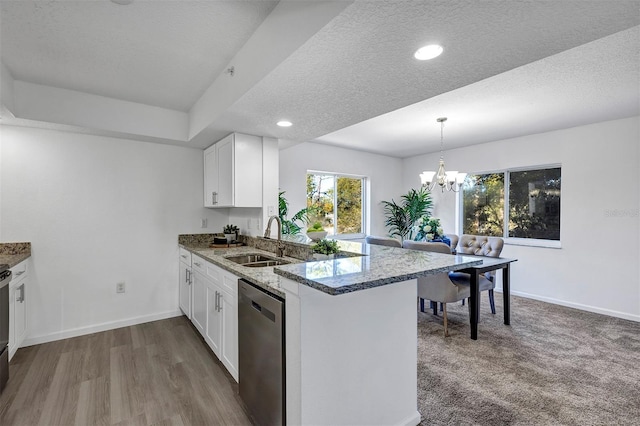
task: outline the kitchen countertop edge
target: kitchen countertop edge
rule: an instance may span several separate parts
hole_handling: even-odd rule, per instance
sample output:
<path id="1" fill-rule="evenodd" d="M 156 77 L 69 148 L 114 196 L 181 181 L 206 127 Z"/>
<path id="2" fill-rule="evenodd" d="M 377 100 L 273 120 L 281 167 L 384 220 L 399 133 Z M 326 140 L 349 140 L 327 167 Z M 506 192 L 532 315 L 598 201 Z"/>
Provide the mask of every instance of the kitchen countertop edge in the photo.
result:
<path id="1" fill-rule="evenodd" d="M 241 266 L 230 261 L 224 257 L 235 254 L 252 253 L 258 253 L 273 257 L 276 257 L 273 253 L 253 247 L 247 246 L 228 248 L 210 248 L 207 246 L 192 246 L 183 244 L 179 244 L 179 246 L 195 255 L 199 256 L 219 267 L 243 279 L 247 280 L 253 284 L 282 298 L 286 298 L 284 292 L 280 287 L 280 279 L 274 272 L 272 267 L 260 268 L 250 268 Z M 284 257 L 285 260 L 292 263 L 299 263 L 304 261 L 297 259 L 288 257 Z M 210 252 L 217 252 L 221 254 L 213 254 Z"/>

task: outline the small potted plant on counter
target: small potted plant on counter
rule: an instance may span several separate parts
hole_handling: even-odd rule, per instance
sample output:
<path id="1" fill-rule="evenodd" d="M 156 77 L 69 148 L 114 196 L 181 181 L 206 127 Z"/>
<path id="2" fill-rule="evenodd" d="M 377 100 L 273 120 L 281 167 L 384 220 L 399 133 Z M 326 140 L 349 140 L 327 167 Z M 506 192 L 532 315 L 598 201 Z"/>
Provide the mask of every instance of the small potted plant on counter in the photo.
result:
<path id="1" fill-rule="evenodd" d="M 325 236 L 326 238 L 327 233 L 323 228 L 321 223 L 316 221 L 313 225 L 308 228 L 306 232 L 308 237 L 313 241 L 317 241 L 322 240 Z"/>
<path id="2" fill-rule="evenodd" d="M 227 240 L 227 243 L 231 243 L 236 240 L 237 240 L 239 228 L 236 226 L 232 224 L 227 224 L 229 225 L 224 226 L 223 231 Z"/>
<path id="3" fill-rule="evenodd" d="M 334 258 L 336 253 L 340 252 L 339 251 L 338 245 L 336 240 L 322 239 L 314 244 L 311 248 L 314 255 L 314 260 L 324 260 Z"/>

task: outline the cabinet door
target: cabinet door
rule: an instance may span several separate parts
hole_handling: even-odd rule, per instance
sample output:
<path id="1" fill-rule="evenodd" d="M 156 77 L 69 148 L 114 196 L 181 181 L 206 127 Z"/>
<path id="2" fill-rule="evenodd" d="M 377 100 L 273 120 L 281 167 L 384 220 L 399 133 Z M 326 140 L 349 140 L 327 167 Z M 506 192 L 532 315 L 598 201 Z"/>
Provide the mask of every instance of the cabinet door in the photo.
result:
<path id="1" fill-rule="evenodd" d="M 217 202 L 216 206 L 225 207 L 234 206 L 234 195 L 233 191 L 234 185 L 234 179 L 233 175 L 234 169 L 234 135 L 231 135 L 216 144 L 218 172 L 218 189 Z"/>
<path id="2" fill-rule="evenodd" d="M 219 357 L 221 361 L 235 380 L 238 381 L 238 303 L 237 296 L 226 290 L 221 294 L 221 320 L 222 324 L 221 329 L 221 352 Z"/>
<path id="3" fill-rule="evenodd" d="M 220 358 L 221 352 L 221 323 L 220 306 L 221 292 L 219 286 L 210 282 L 209 281 L 207 288 L 207 321 L 205 339 L 218 358 Z"/>
<path id="4" fill-rule="evenodd" d="M 27 326 L 27 277 L 15 289 L 15 298 L 14 319 L 15 345 L 16 349 L 20 347 L 26 336 Z"/>
<path id="5" fill-rule="evenodd" d="M 192 311 L 192 321 L 195 326 L 204 337 L 205 334 L 206 321 L 207 311 L 207 281 L 202 274 L 193 270 L 192 281 L 193 300 Z"/>
<path id="6" fill-rule="evenodd" d="M 204 207 L 216 207 L 215 203 L 218 190 L 218 171 L 216 145 L 215 144 L 204 151 Z"/>
<path id="7" fill-rule="evenodd" d="M 10 286 L 9 291 L 9 340 L 8 345 L 10 358 L 17 349 L 16 346 L 15 319 L 15 309 L 16 301 L 17 287 Z"/>
<path id="8" fill-rule="evenodd" d="M 234 207 L 263 207 L 263 143 L 261 137 L 240 134 L 236 133 L 234 141 L 234 158 L 238 160 L 234 162 L 234 171 L 233 175 L 234 181 Z M 266 154 L 268 159 L 273 157 L 273 162 L 268 162 L 277 166 L 277 152 L 271 154 Z M 272 177 L 273 188 L 277 187 L 277 171 Z"/>
<path id="9" fill-rule="evenodd" d="M 185 315 L 190 319 L 192 315 L 191 310 L 191 268 L 184 263 L 179 261 L 179 306 Z"/>

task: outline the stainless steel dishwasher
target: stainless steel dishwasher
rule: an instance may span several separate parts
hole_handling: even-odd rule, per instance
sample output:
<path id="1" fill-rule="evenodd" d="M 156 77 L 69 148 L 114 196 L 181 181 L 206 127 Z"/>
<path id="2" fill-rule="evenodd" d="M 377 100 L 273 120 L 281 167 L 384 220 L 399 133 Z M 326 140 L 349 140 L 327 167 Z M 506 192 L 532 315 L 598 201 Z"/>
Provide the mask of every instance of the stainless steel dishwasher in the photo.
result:
<path id="1" fill-rule="evenodd" d="M 238 310 L 239 328 L 239 394 L 255 424 L 262 426 L 285 425 L 285 344 L 284 321 L 284 300 L 257 287 L 245 280 L 240 279 L 238 284 L 239 292 Z"/>

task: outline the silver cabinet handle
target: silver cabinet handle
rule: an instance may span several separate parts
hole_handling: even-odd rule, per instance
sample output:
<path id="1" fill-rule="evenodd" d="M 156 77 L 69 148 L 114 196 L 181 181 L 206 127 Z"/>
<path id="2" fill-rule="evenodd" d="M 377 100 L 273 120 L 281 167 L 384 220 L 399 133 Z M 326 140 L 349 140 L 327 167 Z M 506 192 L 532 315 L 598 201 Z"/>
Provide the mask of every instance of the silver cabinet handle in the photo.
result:
<path id="1" fill-rule="evenodd" d="M 190 286 L 192 283 L 192 272 L 191 270 L 187 270 L 189 276 L 188 283 Z"/>
<path id="2" fill-rule="evenodd" d="M 15 277 L 17 277 L 25 273 L 27 271 L 22 270 L 24 271 L 20 271 L 15 274 Z"/>
<path id="3" fill-rule="evenodd" d="M 219 299 L 218 308 L 218 312 L 221 312 L 222 310 L 222 300 L 223 294 L 221 293 L 219 293 Z"/>
<path id="4" fill-rule="evenodd" d="M 190 284 L 190 271 L 187 269 L 185 269 L 185 282 L 189 284 Z"/>
<path id="5" fill-rule="evenodd" d="M 24 284 L 17 288 L 20 290 L 20 296 L 15 300 L 18 302 L 23 303 L 25 299 L 25 296 L 24 289 L 25 291 Z"/>
<path id="6" fill-rule="evenodd" d="M 186 259 L 188 257 L 185 255 L 181 255 L 182 258 Z"/>
<path id="7" fill-rule="evenodd" d="M 218 311 L 218 296 L 219 294 L 216 290 L 215 295 L 215 303 L 214 310 L 217 311 Z"/>
<path id="8" fill-rule="evenodd" d="M 195 265 L 199 267 L 201 267 L 201 264 L 197 262 L 194 262 Z"/>

